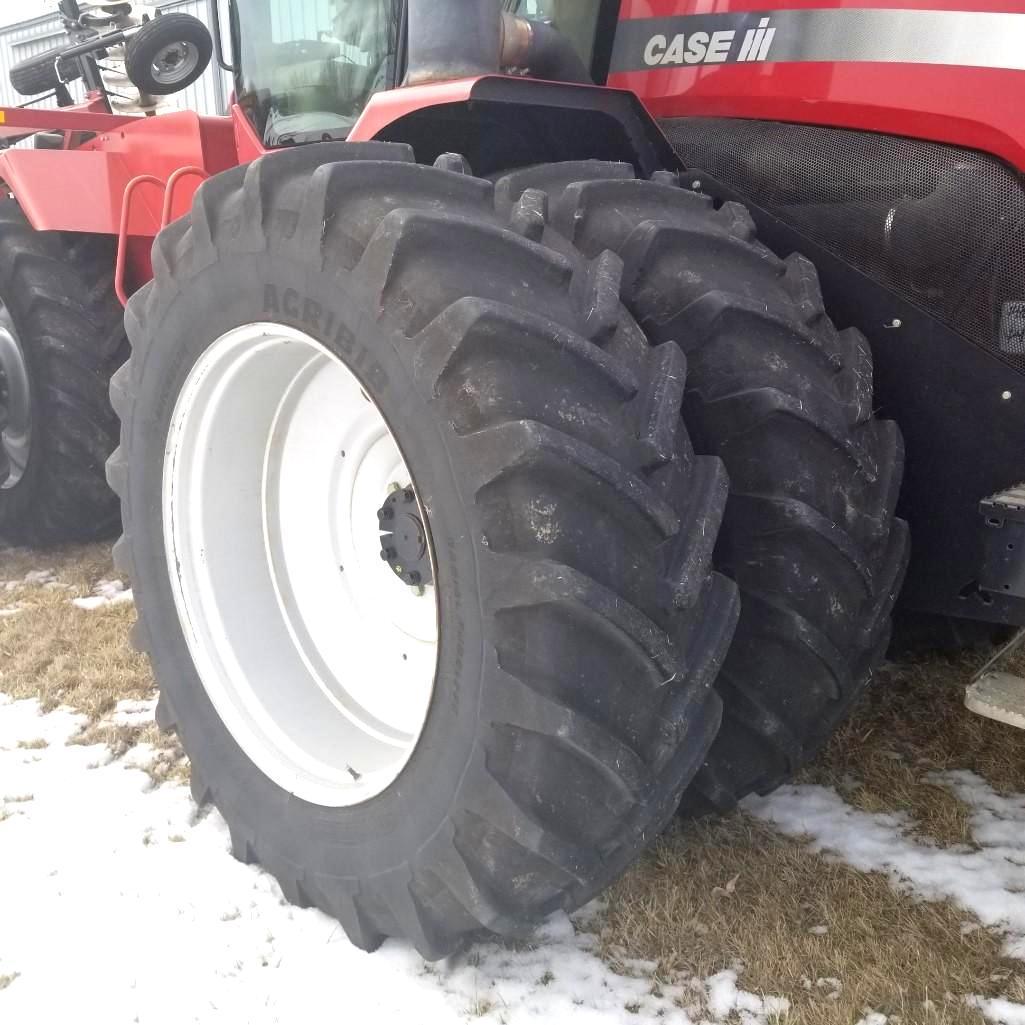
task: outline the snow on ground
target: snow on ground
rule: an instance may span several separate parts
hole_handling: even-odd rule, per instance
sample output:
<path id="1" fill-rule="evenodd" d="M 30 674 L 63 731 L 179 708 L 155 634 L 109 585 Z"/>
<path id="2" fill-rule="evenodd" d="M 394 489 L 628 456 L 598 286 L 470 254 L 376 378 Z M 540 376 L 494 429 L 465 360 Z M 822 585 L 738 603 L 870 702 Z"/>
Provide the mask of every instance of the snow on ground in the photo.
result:
<path id="1" fill-rule="evenodd" d="M 863 871 L 879 871 L 889 875 L 894 885 L 929 900 L 951 900 L 975 914 L 981 922 L 1004 933 L 1007 955 L 1025 960 L 1025 794 L 1000 795 L 982 778 L 966 770 L 932 774 L 932 782 L 948 788 L 970 808 L 970 826 L 976 847 L 943 848 L 906 834 L 910 823 L 903 813 L 867 813 L 851 807 L 831 788 L 807 785 L 786 786 L 767 797 L 747 799 L 745 810 L 792 835 L 809 837 L 813 849 L 838 855 L 842 860 Z"/>
<path id="2" fill-rule="evenodd" d="M 101 579 L 93 587 L 89 596 L 70 598 L 72 604 L 83 610 L 92 611 L 110 606 L 131 603 L 134 599 L 133 592 L 119 579 Z M 73 590 L 72 586 L 61 581 L 53 568 L 30 571 L 20 579 L 0 581 L 0 593 L 9 593 L 29 587 L 38 587 L 48 590 Z M 0 608 L 0 616 L 15 615 L 22 610 L 18 603 Z"/>
<path id="3" fill-rule="evenodd" d="M 26 587 L 44 587 L 48 589 L 56 589 L 66 587 L 59 580 L 53 569 L 32 570 L 22 578 L 0 582 L 0 586 L 8 593 Z"/>
<path id="4" fill-rule="evenodd" d="M 0 696 L 0 1021 L 167 1025 L 190 1023 L 383 1023 L 401 1020 L 423 1025 L 468 1021 L 603 1023 L 646 1022 L 687 1023 L 712 1018 L 761 1025 L 785 1009 L 786 1001 L 755 996 L 738 988 L 736 972 L 653 989 L 649 965 L 627 964 L 619 975 L 594 954 L 595 938 L 580 927 L 589 912 L 551 918 L 528 949 L 484 943 L 458 959 L 429 966 L 408 945 L 392 940 L 373 956 L 351 947 L 337 923 L 318 912 L 288 906 L 271 876 L 231 859 L 226 825 L 215 811 L 200 816 L 184 786 L 154 787 L 142 768 L 147 752 L 139 746 L 124 760 L 112 760 L 106 748 L 68 743 L 85 720 L 64 710 L 41 716 L 36 701 L 16 701 Z M 113 719 L 131 722 L 152 710 L 143 702 L 121 702 Z"/>
<path id="5" fill-rule="evenodd" d="M 1002 998 L 988 999 L 974 996 L 969 1002 L 978 1008 L 986 1018 L 1001 1025 L 1025 1025 L 1025 1005 L 1014 1003 Z"/>
<path id="6" fill-rule="evenodd" d="M 100 580 L 93 588 L 90 596 L 71 599 L 73 605 L 84 610 L 91 611 L 108 606 L 133 602 L 133 591 L 127 588 L 121 580 Z"/>

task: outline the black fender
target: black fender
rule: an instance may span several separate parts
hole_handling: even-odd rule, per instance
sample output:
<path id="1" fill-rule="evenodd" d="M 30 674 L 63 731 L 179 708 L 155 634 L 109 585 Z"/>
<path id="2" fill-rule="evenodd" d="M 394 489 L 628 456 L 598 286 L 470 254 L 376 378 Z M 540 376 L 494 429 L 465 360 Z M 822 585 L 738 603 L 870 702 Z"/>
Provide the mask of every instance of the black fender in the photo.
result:
<path id="1" fill-rule="evenodd" d="M 402 94 L 404 111 L 373 133 L 373 139 L 411 144 L 420 163 L 431 163 L 441 154 L 455 151 L 466 156 L 475 174 L 485 176 L 535 163 L 590 159 L 631 163 L 639 175 L 647 177 L 659 170 L 680 170 L 683 166 L 662 131 L 634 93 L 623 90 L 546 82 L 510 76 L 488 76 L 457 84 L 457 89 L 441 91 L 432 86 L 398 90 L 386 95 L 392 103 Z"/>

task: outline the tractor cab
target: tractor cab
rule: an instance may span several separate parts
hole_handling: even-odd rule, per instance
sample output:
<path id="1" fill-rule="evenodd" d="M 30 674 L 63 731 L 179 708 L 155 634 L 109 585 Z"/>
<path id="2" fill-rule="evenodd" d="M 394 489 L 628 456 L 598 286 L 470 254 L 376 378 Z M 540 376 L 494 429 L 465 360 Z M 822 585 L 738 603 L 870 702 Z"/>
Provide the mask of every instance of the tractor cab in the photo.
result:
<path id="1" fill-rule="evenodd" d="M 408 68 L 408 4 L 398 0 L 305 0 L 300 4 L 277 0 L 231 0 L 231 33 L 238 101 L 266 147 L 345 139 L 374 93 L 400 86 L 406 79 Z M 594 0 L 582 3 L 565 0 L 503 0 L 505 36 L 554 28 L 570 45 L 585 72 L 594 59 L 600 1 Z M 510 53 L 515 41 L 507 37 L 500 45 Z M 440 10 L 434 15 L 439 21 L 453 16 Z"/>

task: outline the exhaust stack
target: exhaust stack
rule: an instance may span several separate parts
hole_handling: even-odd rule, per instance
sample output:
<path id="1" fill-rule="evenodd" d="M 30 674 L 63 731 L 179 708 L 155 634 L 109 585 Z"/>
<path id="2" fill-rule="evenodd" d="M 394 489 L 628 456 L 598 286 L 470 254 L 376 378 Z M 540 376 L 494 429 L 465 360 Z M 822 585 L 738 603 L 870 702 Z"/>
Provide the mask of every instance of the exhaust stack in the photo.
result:
<path id="1" fill-rule="evenodd" d="M 591 77 L 569 40 L 551 25 L 514 16 L 502 9 L 502 0 L 454 0 L 441 4 L 434 0 L 408 0 L 408 68 L 405 84 L 411 86 L 498 73 L 505 68 L 525 69 L 536 77 L 562 82 L 591 83 Z"/>

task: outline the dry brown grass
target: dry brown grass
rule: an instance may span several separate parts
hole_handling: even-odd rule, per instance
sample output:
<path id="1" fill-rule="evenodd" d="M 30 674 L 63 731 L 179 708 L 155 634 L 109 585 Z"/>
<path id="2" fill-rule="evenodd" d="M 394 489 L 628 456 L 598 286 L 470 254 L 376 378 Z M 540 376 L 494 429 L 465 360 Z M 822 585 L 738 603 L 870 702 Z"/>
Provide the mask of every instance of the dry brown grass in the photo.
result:
<path id="1" fill-rule="evenodd" d="M 150 774 L 157 780 L 187 778 L 188 766 L 178 742 L 159 733 L 154 725 L 123 725 L 103 721 L 121 700 L 145 700 L 154 697 L 154 683 L 147 659 L 133 651 L 127 638 L 136 613 L 131 604 L 112 605 L 89 611 L 72 606 L 70 598 L 88 595 L 99 580 L 115 577 L 108 546 L 88 545 L 40 554 L 18 549 L 0 552 L 0 581 L 22 581 L 29 572 L 52 569 L 58 579 L 53 585 L 24 584 L 0 591 L 0 604 L 20 608 L 17 615 L 0 618 L 0 690 L 17 699 L 37 698 L 45 712 L 62 705 L 86 716 L 89 722 L 75 742 L 108 744 L 117 758 L 140 743 L 151 744 L 157 751 Z"/>
<path id="2" fill-rule="evenodd" d="M 868 1008 L 899 1017 L 904 1025 L 982 1023 L 981 1012 L 964 1004 L 963 997 L 975 993 L 1025 1001 L 1025 964 L 1001 956 L 1002 940 L 952 904 L 922 902 L 893 890 L 884 875 L 863 873 L 810 852 L 800 841 L 779 836 L 771 827 L 739 813 L 724 820 L 689 823 L 666 836 L 613 891 L 600 933 L 606 953 L 657 961 L 659 973 L 707 974 L 742 964 L 741 985 L 755 992 L 786 996 L 793 1007 L 786 1020 L 803 1025 L 852 1025 Z M 841 787 L 847 802 L 866 811 L 903 810 L 914 820 L 914 830 L 942 844 L 971 843 L 967 806 L 927 778 L 931 772 L 956 768 L 973 769 L 1000 791 L 1025 791 L 1025 732 L 972 715 L 962 706 L 964 687 L 985 656 L 936 657 L 886 668 L 843 728 L 801 779 Z M 1021 657 L 1007 667 L 1023 672 Z M 840 979 L 840 993 L 826 981 Z M 824 935 L 809 931 L 825 925 Z"/>
<path id="3" fill-rule="evenodd" d="M 883 669 L 853 715 L 801 779 L 840 787 L 847 801 L 864 811 L 905 810 L 913 817 L 916 831 L 944 844 L 971 843 L 966 806 L 948 790 L 930 783 L 930 774 L 947 769 L 968 769 L 976 772 L 1002 793 L 1025 790 L 1025 732 L 967 712 L 963 705 L 964 687 L 985 660 L 984 654 L 958 657 L 936 656 Z M 1009 669 L 1025 673 L 1021 656 L 1007 665 Z"/>
<path id="4" fill-rule="evenodd" d="M 95 545 L 63 554 L 49 553 L 43 566 L 39 557 L 0 555 L 0 579 L 20 579 L 30 570 L 56 567 L 60 587 L 25 585 L 4 594 L 5 601 L 22 609 L 18 614 L 0 619 L 0 689 L 16 698 L 37 697 L 45 711 L 64 704 L 88 716 L 91 722 L 112 711 L 119 700 L 152 697 L 153 683 L 147 660 L 131 650 L 126 638 L 135 614 L 131 605 L 115 605 L 88 612 L 71 605 L 69 598 L 87 595 L 98 580 L 112 576 L 109 553 Z"/>
<path id="5" fill-rule="evenodd" d="M 599 931 L 606 957 L 647 958 L 657 963 L 656 981 L 681 973 L 703 977 L 727 968 L 742 966 L 740 984 L 754 993 L 784 995 L 792 1003 L 786 1021 L 803 1025 L 850 1025 L 863 1016 L 865 1007 L 900 1017 L 904 1025 L 981 1023 L 981 1013 L 965 1005 L 962 997 L 975 993 L 1025 996 L 1025 965 L 1001 956 L 1001 939 L 982 927 L 962 935 L 962 924 L 972 917 L 947 903 L 924 903 L 894 891 L 882 875 L 864 873 L 813 854 L 798 841 L 780 836 L 768 826 L 739 813 L 724 820 L 693 823 L 660 841 L 613 890 Z M 829 980 L 840 979 L 839 991 Z"/>

